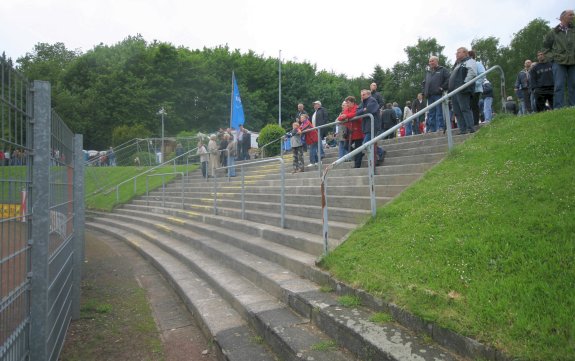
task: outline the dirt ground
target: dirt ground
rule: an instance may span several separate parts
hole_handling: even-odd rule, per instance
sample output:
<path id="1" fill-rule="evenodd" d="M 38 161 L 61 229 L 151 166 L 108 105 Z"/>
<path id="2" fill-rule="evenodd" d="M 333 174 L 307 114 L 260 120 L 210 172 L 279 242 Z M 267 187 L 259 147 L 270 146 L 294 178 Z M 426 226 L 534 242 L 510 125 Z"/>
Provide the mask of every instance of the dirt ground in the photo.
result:
<path id="1" fill-rule="evenodd" d="M 70 324 L 60 360 L 97 360 L 118 361 L 122 360 L 215 361 L 216 357 L 210 344 L 205 338 L 177 296 L 158 272 L 135 251 L 125 244 L 108 236 L 94 232 L 86 232 L 86 243 L 85 260 L 81 293 L 81 317 Z"/>

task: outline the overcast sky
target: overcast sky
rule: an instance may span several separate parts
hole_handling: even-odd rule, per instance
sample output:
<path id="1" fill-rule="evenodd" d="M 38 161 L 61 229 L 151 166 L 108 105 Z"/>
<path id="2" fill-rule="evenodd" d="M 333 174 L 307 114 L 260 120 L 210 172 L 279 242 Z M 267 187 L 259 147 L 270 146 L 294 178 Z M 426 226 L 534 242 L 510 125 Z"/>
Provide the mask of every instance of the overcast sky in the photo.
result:
<path id="1" fill-rule="evenodd" d="M 280 51 L 283 60 L 307 61 L 322 69 L 351 76 L 370 75 L 377 63 L 385 69 L 400 61 L 407 60 L 403 48 L 416 44 L 418 38 L 436 38 L 445 48 L 444 53 L 453 61 L 455 51 L 458 46 L 470 46 L 472 39 L 496 36 L 502 45 L 508 45 L 514 34 L 538 16 L 556 26 L 560 12 L 574 6 L 572 2 L 553 0 L 499 0 L 465 1 L 443 0 L 436 1 L 402 0 L 392 2 L 373 0 L 368 1 L 314 0 L 263 1 L 249 0 L 14 0 L 1 0 L 0 5 L 0 53 L 4 51 L 14 60 L 32 51 L 35 44 L 63 42 L 69 50 L 77 49 L 85 52 L 100 44 L 112 45 L 131 35 L 141 34 L 147 42 L 158 40 L 193 49 L 227 44 L 232 49 L 251 50 L 266 57 L 278 57 Z"/>

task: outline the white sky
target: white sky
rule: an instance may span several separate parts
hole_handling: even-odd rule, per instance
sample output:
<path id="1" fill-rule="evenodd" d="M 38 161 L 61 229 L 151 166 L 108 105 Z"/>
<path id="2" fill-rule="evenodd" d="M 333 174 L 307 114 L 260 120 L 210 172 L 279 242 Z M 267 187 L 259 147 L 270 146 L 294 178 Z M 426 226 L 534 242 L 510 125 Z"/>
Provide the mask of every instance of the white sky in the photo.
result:
<path id="1" fill-rule="evenodd" d="M 99 43 L 112 45 L 131 35 L 141 34 L 147 42 L 158 40 L 193 49 L 227 44 L 231 49 L 252 50 L 259 55 L 277 57 L 280 51 L 283 60 L 307 61 L 323 69 L 352 77 L 371 74 L 376 63 L 387 69 L 397 62 L 407 60 L 403 48 L 417 44 L 417 38 L 436 38 L 445 48 L 444 53 L 453 61 L 455 51 L 458 46 L 470 46 L 472 39 L 494 36 L 500 39 L 500 44 L 507 46 L 514 34 L 538 17 L 550 22 L 550 26 L 556 26 L 560 12 L 573 6 L 573 2 L 553 0 L 499 0 L 465 1 L 443 0 L 435 1 L 407 0 L 393 1 L 291 0 L 278 2 L 270 0 L 81 0 L 1 0 L 0 5 L 0 51 L 15 60 L 33 50 L 34 44 L 63 42 L 68 49 L 86 52 Z"/>

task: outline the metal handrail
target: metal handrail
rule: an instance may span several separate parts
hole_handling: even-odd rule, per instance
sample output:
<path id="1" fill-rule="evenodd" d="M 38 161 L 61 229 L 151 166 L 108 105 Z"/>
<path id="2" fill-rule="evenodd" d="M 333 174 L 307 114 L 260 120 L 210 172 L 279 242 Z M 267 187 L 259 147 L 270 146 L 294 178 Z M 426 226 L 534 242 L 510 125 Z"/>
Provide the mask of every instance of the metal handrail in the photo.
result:
<path id="1" fill-rule="evenodd" d="M 475 82 L 484 78 L 490 73 L 496 70 L 500 70 L 501 84 L 501 91 L 502 99 L 505 99 L 505 79 L 503 70 L 500 66 L 495 65 L 483 73 L 470 80 L 451 92 L 443 95 L 441 98 L 412 115 L 381 134 L 375 137 L 366 143 L 333 162 L 326 167 L 321 177 L 321 195 L 322 205 L 323 225 L 322 234 L 324 246 L 324 255 L 328 254 L 328 235 L 329 229 L 328 218 L 327 195 L 326 191 L 327 183 L 327 177 L 330 170 L 366 149 L 369 151 L 369 147 L 376 144 L 380 140 L 393 133 L 403 125 L 424 114 L 427 110 L 435 107 L 443 103 L 444 117 L 449 114 L 448 107 L 448 99 L 458 94 L 470 86 L 475 86 Z M 370 177 L 370 191 L 372 216 L 376 216 L 375 188 L 372 173 L 372 167 L 368 166 Z M 450 119 L 446 123 L 448 139 L 448 149 L 452 150 L 453 144 Z M 370 155 L 367 162 L 371 159 Z"/>
<path id="2" fill-rule="evenodd" d="M 216 171 L 222 169 L 228 169 L 228 183 L 230 179 L 229 172 L 229 168 L 240 167 L 241 179 L 241 215 L 242 219 L 245 219 L 245 184 L 244 167 L 251 166 L 257 164 L 279 161 L 281 166 L 280 173 L 281 180 L 280 209 L 280 224 L 281 228 L 285 228 L 285 160 L 281 157 L 277 157 L 268 159 L 249 161 L 250 162 L 240 163 L 235 165 L 216 168 Z M 217 171 L 213 177 L 214 183 L 213 194 L 214 192 L 214 215 L 217 215 Z"/>
<path id="3" fill-rule="evenodd" d="M 178 174 L 182 176 L 181 197 L 181 206 L 183 210 L 184 208 L 184 184 L 183 180 L 185 172 L 172 172 L 170 173 L 155 174 L 147 175 L 146 178 L 146 203 L 148 207 L 149 205 L 149 177 L 163 176 L 162 177 L 162 207 L 165 207 L 165 176 L 167 175 L 171 175 Z"/>
<path id="4" fill-rule="evenodd" d="M 278 141 L 278 140 L 282 140 L 283 143 L 283 140 L 284 136 L 281 136 L 281 137 L 271 141 L 267 143 L 261 147 L 259 147 L 261 155 L 261 158 L 264 158 L 265 156 L 265 148 L 270 145 Z M 280 147 L 281 149 L 281 144 Z"/>
<path id="5" fill-rule="evenodd" d="M 138 178 L 156 170 L 157 169 L 166 165 L 173 163 L 174 167 L 174 173 L 176 170 L 176 160 L 185 157 L 187 163 L 188 157 L 191 153 L 197 150 L 197 148 L 188 151 L 179 156 L 176 157 L 170 160 L 153 167 L 133 177 L 121 182 L 115 186 L 116 192 L 116 202 L 119 202 L 119 187 L 129 182 L 134 181 L 134 193 L 136 193 L 137 185 L 137 180 Z M 192 154 L 195 155 L 197 154 Z"/>

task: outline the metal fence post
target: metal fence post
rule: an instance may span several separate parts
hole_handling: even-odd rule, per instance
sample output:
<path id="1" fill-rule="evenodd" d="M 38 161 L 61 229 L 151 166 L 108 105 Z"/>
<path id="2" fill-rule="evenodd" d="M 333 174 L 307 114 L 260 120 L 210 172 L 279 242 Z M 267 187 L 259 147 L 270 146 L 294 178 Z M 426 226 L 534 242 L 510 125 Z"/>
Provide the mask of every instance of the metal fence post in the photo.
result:
<path id="1" fill-rule="evenodd" d="M 48 81 L 34 81 L 33 86 L 34 111 L 33 140 L 34 147 L 32 160 L 33 164 L 33 174 L 34 186 L 31 197 L 33 213 L 31 242 L 31 264 L 33 265 L 31 273 L 31 299 L 30 303 L 31 315 L 30 360 L 49 360 L 47 344 L 48 335 L 50 331 L 48 323 L 49 305 L 48 295 L 49 285 L 49 253 L 50 211 L 48 206 L 50 202 L 50 167 L 51 95 L 51 87 Z"/>
<path id="2" fill-rule="evenodd" d="M 73 207 L 75 215 L 74 218 L 74 268 L 74 275 L 72 305 L 72 317 L 77 320 L 80 316 L 80 289 L 83 265 L 83 261 L 85 257 L 84 250 L 85 241 L 84 238 L 84 222 L 85 218 L 84 197 L 84 162 L 82 149 L 83 147 L 83 135 L 77 133 L 74 137 L 74 152 L 75 154 L 73 196 L 74 202 Z"/>

